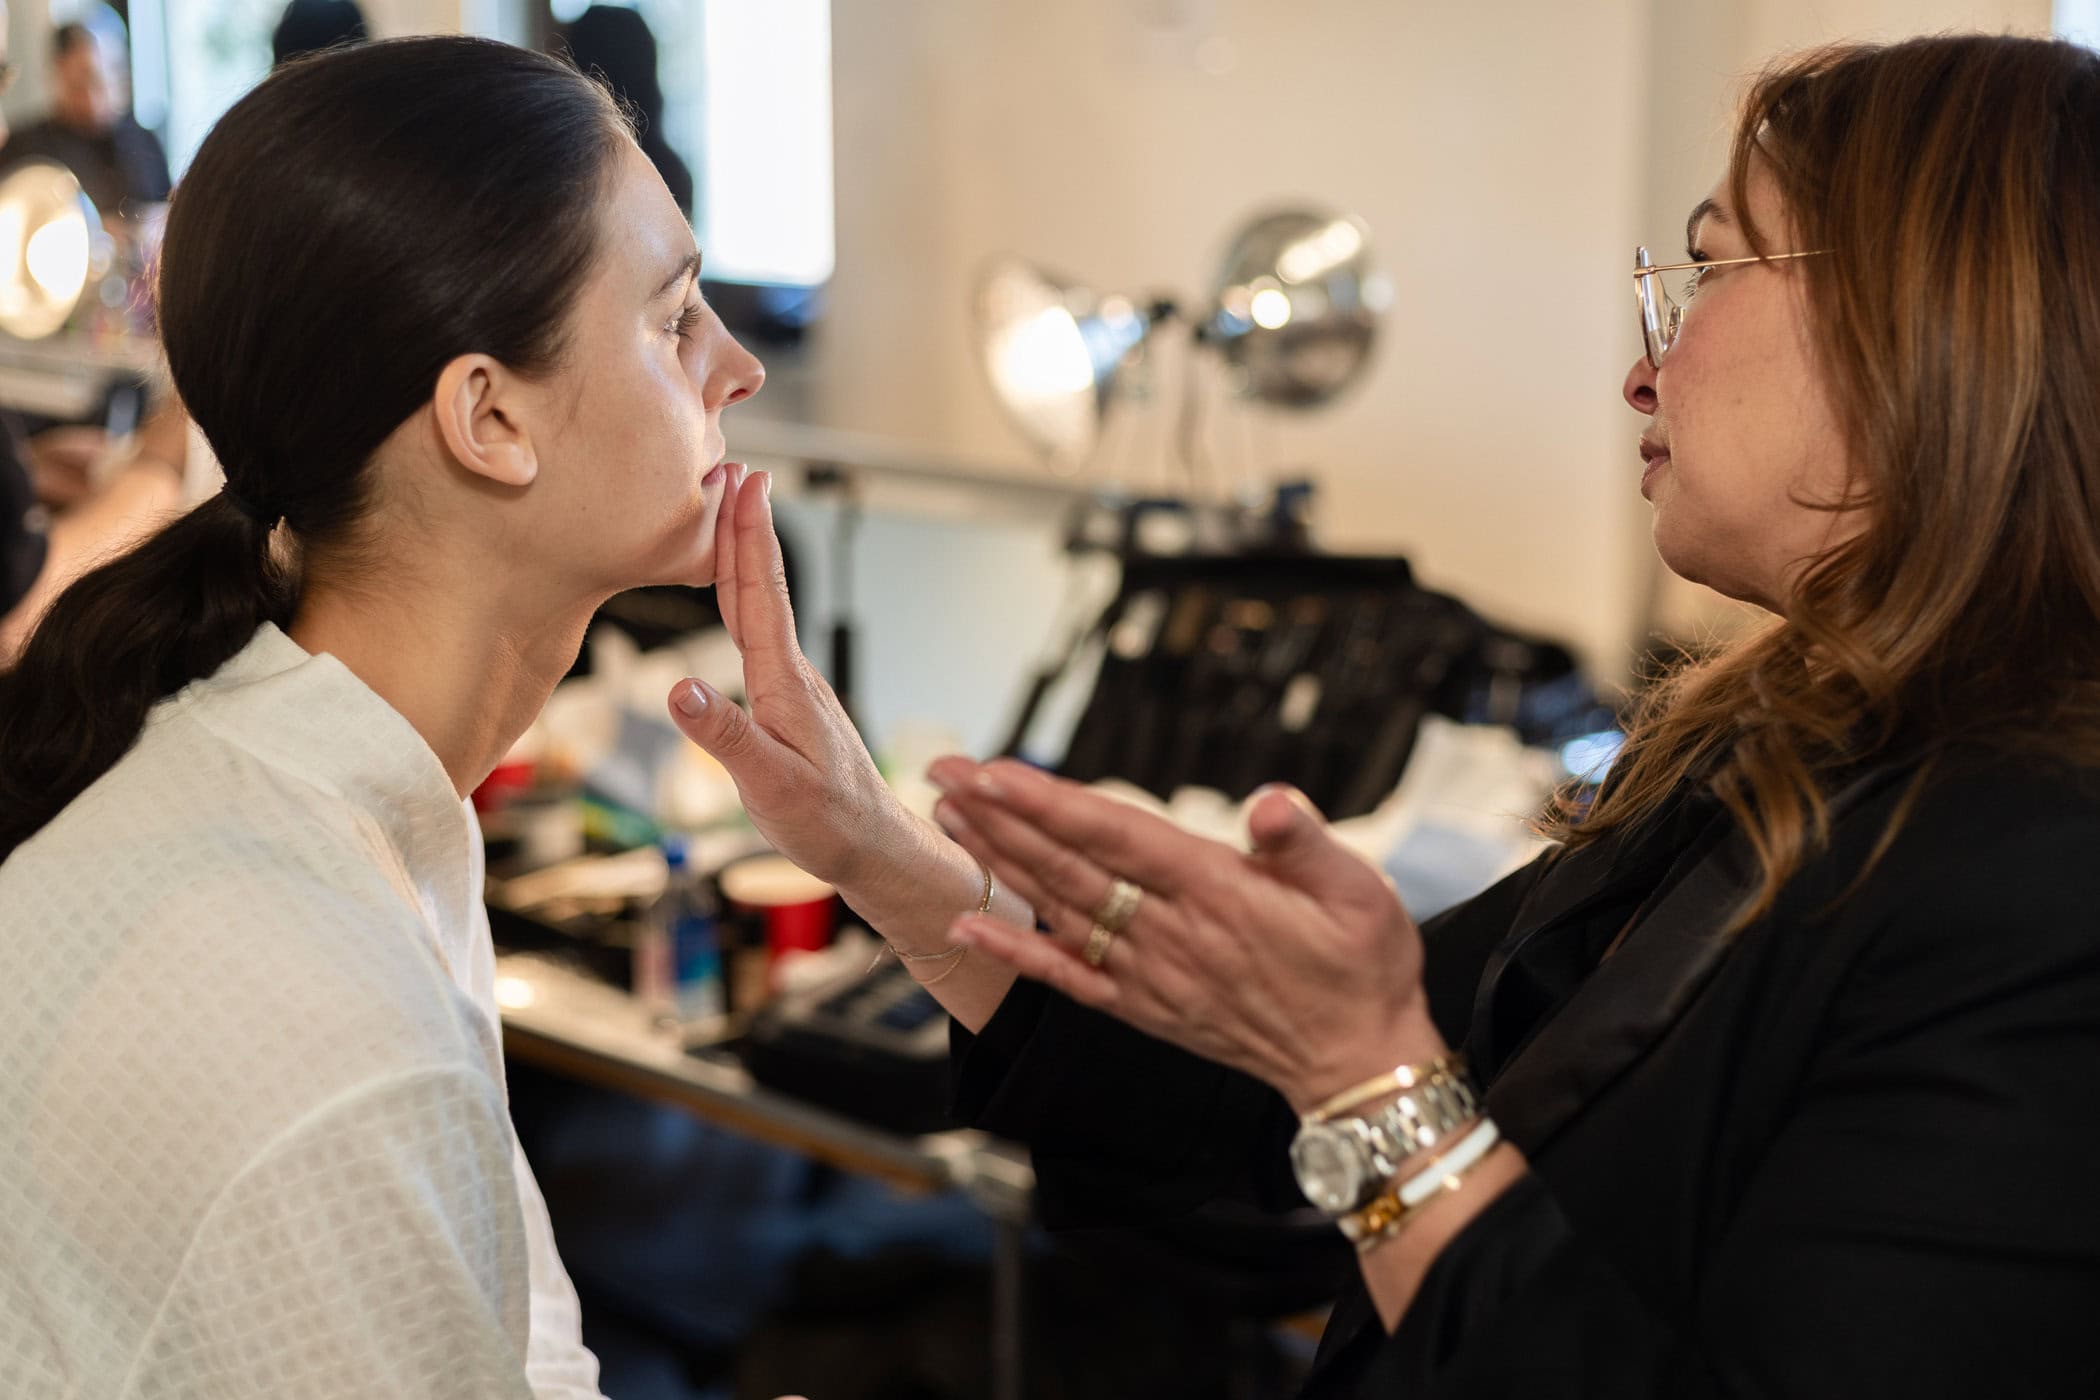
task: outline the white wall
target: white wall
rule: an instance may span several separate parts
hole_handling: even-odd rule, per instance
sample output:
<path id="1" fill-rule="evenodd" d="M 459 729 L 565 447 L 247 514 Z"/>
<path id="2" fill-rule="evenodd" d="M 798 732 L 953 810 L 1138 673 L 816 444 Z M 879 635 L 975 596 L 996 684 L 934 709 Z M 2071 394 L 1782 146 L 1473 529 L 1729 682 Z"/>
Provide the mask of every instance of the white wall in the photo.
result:
<path id="1" fill-rule="evenodd" d="M 1334 547 L 1410 551 L 1426 575 L 1502 617 L 1568 635 L 1607 663 L 1624 648 L 1643 574 L 1624 495 L 1632 491 L 1631 436 L 1616 387 L 1636 343 L 1623 277 L 1643 177 L 1636 140 L 1646 62 L 1641 6 L 1627 0 L 1572 6 L 1528 0 L 1493 6 L 1434 6 L 1367 0 L 1141 5 L 1128 0 L 890 0 L 834 6 L 840 264 L 830 309 L 800 394 L 781 381 L 749 411 L 785 410 L 1028 472 L 1037 470 L 996 409 L 972 362 L 966 308 L 975 273 L 989 254 L 1010 248 L 1110 288 L 1201 291 L 1227 232 L 1253 208 L 1296 197 L 1338 205 L 1366 217 L 1398 289 L 1390 333 L 1367 383 L 1338 406 L 1274 428 L 1275 459 L 1322 473 L 1321 531 Z M 1181 11 L 1195 17 L 1180 39 L 1160 42 L 1139 17 Z M 1231 71 L 1208 74 L 1188 57 L 1207 41 Z"/>

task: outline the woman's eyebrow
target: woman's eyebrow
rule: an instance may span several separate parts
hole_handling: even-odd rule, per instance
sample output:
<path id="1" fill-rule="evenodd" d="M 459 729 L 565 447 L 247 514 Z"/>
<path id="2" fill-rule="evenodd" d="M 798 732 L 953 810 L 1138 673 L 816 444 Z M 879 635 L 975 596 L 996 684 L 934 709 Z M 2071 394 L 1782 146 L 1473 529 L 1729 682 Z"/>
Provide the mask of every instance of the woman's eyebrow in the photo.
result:
<path id="1" fill-rule="evenodd" d="M 652 303 L 662 298 L 675 287 L 683 283 L 688 276 L 697 273 L 702 263 L 702 254 L 696 250 L 686 256 L 655 290 L 648 299 Z"/>
<path id="2" fill-rule="evenodd" d="M 1698 227 L 1703 219 L 1710 217 L 1721 223 L 1729 222 L 1726 211 L 1712 198 L 1705 198 L 1692 208 L 1686 223 L 1686 243 L 1687 255 L 1694 258 L 1698 256 L 1694 249 Z"/>

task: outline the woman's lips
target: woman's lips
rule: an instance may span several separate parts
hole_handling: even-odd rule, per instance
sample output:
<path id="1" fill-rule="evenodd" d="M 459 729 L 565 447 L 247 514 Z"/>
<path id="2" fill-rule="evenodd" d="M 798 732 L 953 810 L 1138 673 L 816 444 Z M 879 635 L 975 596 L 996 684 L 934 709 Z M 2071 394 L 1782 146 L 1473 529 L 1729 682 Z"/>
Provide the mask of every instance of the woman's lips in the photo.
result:
<path id="1" fill-rule="evenodd" d="M 1640 490 L 1644 498 L 1648 497 L 1651 484 L 1659 469 L 1670 460 L 1668 450 L 1660 445 L 1643 438 L 1638 446 L 1644 462 L 1644 468 L 1640 482 Z"/>

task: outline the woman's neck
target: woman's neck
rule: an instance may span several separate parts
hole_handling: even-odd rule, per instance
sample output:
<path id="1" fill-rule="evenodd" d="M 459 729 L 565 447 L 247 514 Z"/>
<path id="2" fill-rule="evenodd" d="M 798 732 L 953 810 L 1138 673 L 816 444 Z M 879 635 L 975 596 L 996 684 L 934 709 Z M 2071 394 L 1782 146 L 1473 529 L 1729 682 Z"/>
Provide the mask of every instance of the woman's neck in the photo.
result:
<path id="1" fill-rule="evenodd" d="M 529 616 L 452 594 L 449 606 L 431 606 L 428 599 L 448 596 L 442 591 L 416 589 L 416 597 L 339 592 L 310 587 L 288 633 L 308 653 L 330 653 L 409 721 L 438 757 L 462 797 L 477 787 L 536 718 L 577 655 L 585 628 L 599 600 L 588 600 Z"/>

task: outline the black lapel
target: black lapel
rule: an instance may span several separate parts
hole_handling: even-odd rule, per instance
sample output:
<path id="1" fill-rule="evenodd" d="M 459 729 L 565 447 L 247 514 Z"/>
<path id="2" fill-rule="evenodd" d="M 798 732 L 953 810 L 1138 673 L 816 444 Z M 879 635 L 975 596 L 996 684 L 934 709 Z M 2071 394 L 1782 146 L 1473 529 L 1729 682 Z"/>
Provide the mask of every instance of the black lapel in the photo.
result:
<path id="1" fill-rule="evenodd" d="M 1536 1154 L 1595 1095 L 1639 1060 L 1685 1011 L 1725 959 L 1734 939 L 1723 934 L 1730 916 L 1757 885 L 1758 869 L 1748 837 L 1723 816 L 1697 838 L 1705 849 L 1692 866 L 1646 914 L 1617 951 L 1586 978 L 1569 999 L 1503 1067 L 1488 1090 L 1492 1115 L 1527 1153 Z"/>
<path id="2" fill-rule="evenodd" d="M 1537 1154 L 1584 1106 L 1641 1059 L 1693 1003 L 1734 946 L 1737 936 L 1724 933 L 1728 921 L 1755 887 L 1761 875 L 1748 837 L 1724 813 L 1698 831 L 1692 842 L 1695 864 L 1643 915 L 1618 950 L 1587 977 L 1568 1000 L 1502 1068 L 1487 1092 L 1494 1118 L 1528 1154 Z M 1828 799 L 1832 824 L 1908 767 L 1887 763 L 1861 775 Z M 1546 931 L 1547 925 L 1535 924 L 1490 962 L 1476 1009 L 1478 1015 L 1490 1007 L 1494 981 L 1524 941 Z"/>
<path id="3" fill-rule="evenodd" d="M 1634 833 L 1613 837 L 1561 854 L 1514 915 L 1506 933 L 1487 958 L 1473 990 L 1466 1050 L 1475 1072 L 1493 1082 L 1513 1057 L 1533 1026 L 1512 1027 L 1505 994 L 1508 971 L 1567 926 L 1609 904 L 1622 903 L 1630 910 L 1663 879 L 1670 865 L 1726 824 L 1725 810 L 1707 802 L 1689 810 L 1678 797 Z"/>

